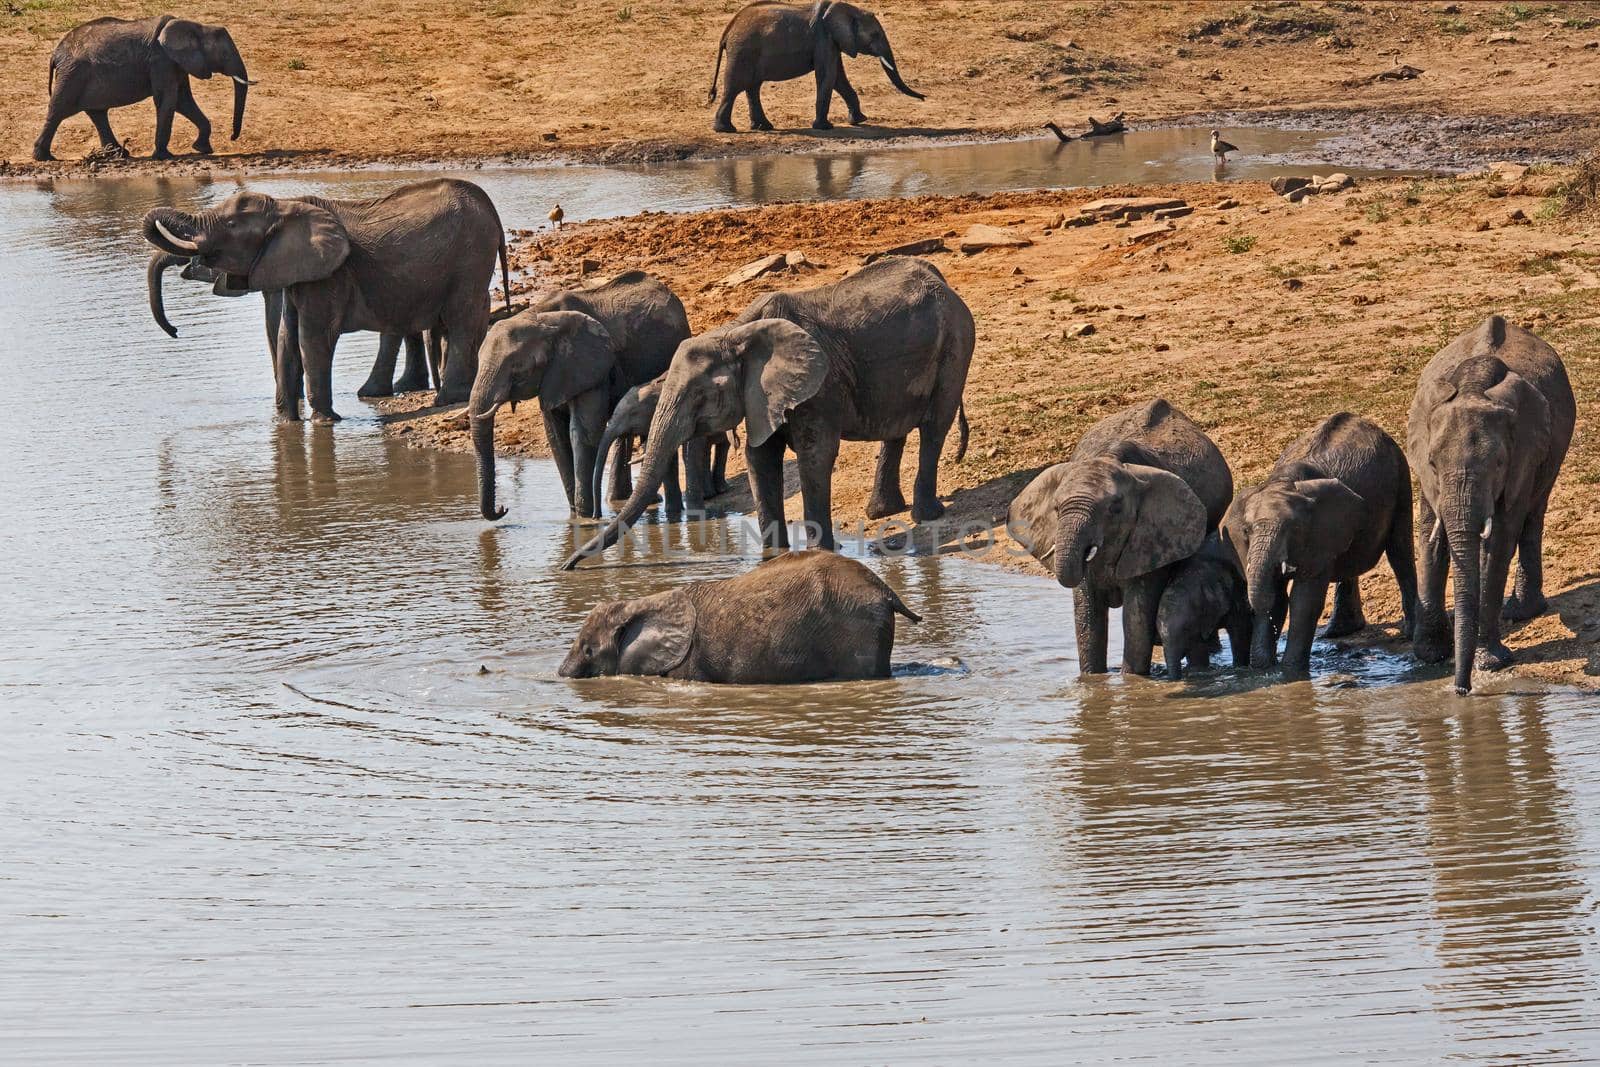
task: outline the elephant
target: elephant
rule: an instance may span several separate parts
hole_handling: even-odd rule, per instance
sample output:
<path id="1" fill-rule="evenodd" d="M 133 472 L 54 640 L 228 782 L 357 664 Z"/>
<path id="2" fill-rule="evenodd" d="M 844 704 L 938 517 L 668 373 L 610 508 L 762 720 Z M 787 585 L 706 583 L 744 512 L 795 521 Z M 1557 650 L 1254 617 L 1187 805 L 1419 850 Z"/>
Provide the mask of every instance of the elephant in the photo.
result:
<path id="1" fill-rule="evenodd" d="M 429 388 L 430 374 L 434 388 L 438 386 L 439 372 L 437 334 L 410 334 L 403 338 L 393 335 L 381 335 L 379 351 L 368 380 L 357 392 L 360 397 L 388 396 L 396 392 L 420 391 Z M 216 288 L 221 275 L 207 267 L 196 257 L 185 257 L 158 250 L 152 253 L 146 268 L 148 298 L 153 317 L 164 332 L 176 339 L 178 331 L 165 314 L 162 277 L 167 269 L 181 265 L 181 278 L 211 284 L 220 295 L 234 297 L 245 294 Z M 275 378 L 278 358 L 278 338 L 283 312 L 283 296 L 281 290 L 263 293 L 268 347 Z M 405 371 L 397 384 L 393 378 L 396 359 L 403 341 L 406 353 Z"/>
<path id="2" fill-rule="evenodd" d="M 542 312 L 528 309 L 494 323 L 485 338 L 467 409 L 478 466 L 480 507 L 485 517 L 495 521 L 506 513 L 495 505 L 493 433 L 497 408 L 537 398 L 551 451 L 570 505 L 579 516 L 594 517 L 598 509 L 592 494 L 596 450 L 606 423 L 618 358 L 614 340 L 597 319 L 577 311 Z"/>
<path id="3" fill-rule="evenodd" d="M 1414 649 L 1420 660 L 1437 663 L 1449 655 L 1449 634 L 1443 593 L 1450 567 L 1454 565 L 1454 685 L 1459 694 L 1470 692 L 1474 665 L 1492 671 L 1508 667 L 1514 659 L 1501 637 L 1501 617 L 1517 621 L 1533 618 L 1548 608 L 1543 592 L 1542 539 L 1549 498 L 1572 437 L 1576 414 L 1574 395 L 1563 362 L 1551 346 L 1531 332 L 1494 315 L 1444 347 L 1423 370 L 1409 414 L 1406 453 L 1422 490 L 1418 518 L 1422 580 Z M 1501 606 L 1513 553 L 1518 563 L 1513 596 Z"/>
<path id="4" fill-rule="evenodd" d="M 1324 635 L 1331 638 L 1354 634 L 1365 627 L 1358 579 L 1386 555 L 1401 592 L 1406 633 L 1410 633 L 1416 617 L 1417 583 L 1412 541 L 1412 493 L 1410 468 L 1398 444 L 1376 422 L 1350 413 L 1338 413 L 1299 437 L 1282 452 L 1264 483 L 1241 490 L 1222 519 L 1221 532 L 1246 575 L 1253 626 L 1249 664 L 1256 670 L 1273 666 L 1279 629 L 1287 612 L 1289 627 L 1284 656 L 1284 667 L 1299 674 L 1309 671 L 1312 643 L 1330 583 L 1336 583 L 1333 613 Z"/>
<path id="5" fill-rule="evenodd" d="M 891 588 L 863 564 L 826 551 L 803 551 L 783 554 L 731 579 L 697 582 L 642 598 L 601 603 L 589 613 L 558 672 L 562 677 L 580 678 L 626 674 L 733 684 L 776 684 L 885 678 L 889 676 L 897 615 L 921 622 Z"/>
<path id="6" fill-rule="evenodd" d="M 385 196 L 362 200 L 280 199 L 254 192 L 238 193 L 213 209 L 193 214 L 169 208 L 154 208 L 144 217 L 143 236 L 159 250 L 194 258 L 221 275 L 215 292 L 285 291 L 277 360 L 279 417 L 299 420 L 298 377 L 302 370 L 314 421 L 338 422 L 332 403 L 332 360 L 340 334 L 368 330 L 401 338 L 427 330 L 442 331 L 448 347 L 435 403 L 446 405 L 466 400 L 476 371 L 477 351 L 489 324 L 489 286 L 498 254 L 508 310 L 511 294 L 504 236 L 499 217 L 486 193 L 473 183 L 454 179 L 433 179 L 404 185 Z"/>
<path id="7" fill-rule="evenodd" d="M 730 445 L 727 433 L 721 433 L 690 440 L 681 447 L 684 476 L 681 490 L 678 459 L 670 458 L 663 485 L 668 516 L 681 516 L 686 506 L 691 511 L 703 510 L 706 499 L 727 491 L 726 463 Z M 605 428 L 597 454 L 593 475 L 595 500 L 602 500 L 604 467 L 614 444 L 633 438 L 646 439 L 666 381 L 663 374 L 649 382 L 631 388 L 614 407 Z"/>
<path id="8" fill-rule="evenodd" d="M 32 151 L 35 161 L 51 161 L 51 145 L 60 123 L 75 114 L 86 111 L 97 130 L 104 152 L 126 156 L 109 123 L 107 111 L 154 97 L 157 117 L 152 159 L 170 159 L 169 143 L 174 113 L 180 113 L 196 127 L 195 151 L 203 155 L 211 155 L 210 123 L 193 96 L 189 78 L 209 79 L 213 74 L 224 74 L 234 82 L 231 139 L 237 140 L 241 132 L 250 80 L 244 63 L 227 29 L 165 15 L 139 20 L 101 18 L 76 26 L 60 40 L 50 58 L 48 79 L 49 101 L 46 120 Z"/>
<path id="9" fill-rule="evenodd" d="M 1061 586 L 1074 589 L 1075 626 L 1081 674 L 1106 673 L 1109 608 L 1122 606 L 1124 673 L 1146 675 L 1150 670 L 1159 604 L 1173 565 L 1193 556 L 1216 527 L 1233 496 L 1233 476 L 1219 449 L 1198 425 L 1164 399 L 1155 399 L 1106 416 L 1084 435 L 1068 461 L 1045 469 L 1011 502 L 1006 526 L 1039 562 L 1051 569 Z"/>
<path id="10" fill-rule="evenodd" d="M 736 132 L 731 119 L 736 96 L 746 95 L 752 129 L 769 131 L 773 128 L 761 106 L 760 89 L 763 82 L 788 80 L 815 72 L 816 82 L 814 129 L 832 129 L 828 116 L 832 96 L 836 91 L 848 108 L 851 125 L 866 123 L 858 97 L 846 75 L 842 56 L 855 57 L 862 53 L 877 57 L 892 85 L 902 93 L 919 101 L 926 98 L 906 85 L 900 74 L 887 36 L 876 16 L 850 4 L 828 0 L 808 6 L 760 0 L 741 8 L 727 24 L 720 41 L 707 103 L 717 102 L 719 71 L 721 75 L 721 101 L 716 111 L 714 130 L 727 133 Z M 726 72 L 722 68 L 724 52 L 727 56 Z"/>
<path id="11" fill-rule="evenodd" d="M 1221 648 L 1215 637 L 1220 629 L 1228 631 L 1234 667 L 1247 666 L 1251 623 L 1246 583 L 1227 547 L 1216 534 L 1208 535 L 1199 552 L 1175 566 L 1157 605 L 1157 630 L 1170 680 L 1182 680 L 1185 660 L 1191 670 L 1210 670 L 1210 655 Z"/>
<path id="12" fill-rule="evenodd" d="M 673 453 L 694 438 L 731 430 L 743 420 L 749 480 L 766 542 L 776 548 L 788 548 L 783 489 L 783 460 L 786 447 L 797 454 L 805 518 L 824 548 L 834 547 L 831 502 L 833 468 L 841 440 L 883 441 L 869 513 L 876 518 L 905 509 L 898 473 L 905 438 L 913 428 L 919 432 L 919 460 L 912 515 L 917 522 L 934 520 L 945 512 L 937 492 L 938 459 L 959 408 L 976 337 L 969 309 L 935 267 L 919 259 L 889 257 L 834 283 L 809 290 L 771 293 L 757 298 L 733 322 L 684 342 L 674 355 L 650 429 L 639 480 L 619 515 L 562 565 L 569 571 L 584 557 L 604 552 L 639 517 L 662 482 Z M 965 452 L 967 428 L 963 417 L 958 461 Z"/>

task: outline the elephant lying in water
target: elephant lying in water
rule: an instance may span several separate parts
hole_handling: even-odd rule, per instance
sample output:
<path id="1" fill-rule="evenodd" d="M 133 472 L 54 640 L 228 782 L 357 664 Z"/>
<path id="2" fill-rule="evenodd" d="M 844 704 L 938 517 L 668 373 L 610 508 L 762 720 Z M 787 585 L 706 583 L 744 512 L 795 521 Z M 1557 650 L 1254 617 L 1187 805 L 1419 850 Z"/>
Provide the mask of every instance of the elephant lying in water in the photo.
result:
<path id="1" fill-rule="evenodd" d="M 888 677 L 897 615 L 920 622 L 888 585 L 861 564 L 823 550 L 783 554 L 734 579 L 693 583 L 637 600 L 604 602 L 591 611 L 560 668 L 562 677 L 579 678 L 621 674 L 644 675 L 733 684 L 775 684 Z"/>
<path id="2" fill-rule="evenodd" d="M 1449 654 L 1448 625 L 1444 604 L 1445 581 L 1454 565 L 1454 686 L 1462 693 L 1470 690 L 1474 665 L 1496 671 L 1511 664 L 1513 656 L 1501 639 L 1501 618 L 1520 620 L 1538 616 L 1547 606 L 1542 590 L 1542 535 L 1550 494 L 1571 441 L 1576 412 L 1573 392 L 1561 357 L 1544 340 L 1496 315 L 1453 340 L 1424 368 L 1409 415 L 1406 454 L 1419 479 L 1422 580 L 1420 614 L 1414 637 L 1416 655 L 1427 662 L 1442 660 Z M 1513 597 L 1501 606 L 1513 554 L 1518 566 Z"/>
<path id="3" fill-rule="evenodd" d="M 1044 470 L 1011 504 L 1007 527 L 1038 561 L 1051 569 L 1062 586 L 1073 589 L 1079 668 L 1084 675 L 1107 672 L 1108 611 L 1121 605 L 1124 638 L 1123 669 L 1130 674 L 1149 674 L 1160 600 L 1173 565 L 1195 554 L 1216 527 L 1233 496 L 1233 476 L 1217 447 L 1195 423 L 1164 399 L 1157 399 L 1108 416 L 1086 432 L 1069 461 Z"/>

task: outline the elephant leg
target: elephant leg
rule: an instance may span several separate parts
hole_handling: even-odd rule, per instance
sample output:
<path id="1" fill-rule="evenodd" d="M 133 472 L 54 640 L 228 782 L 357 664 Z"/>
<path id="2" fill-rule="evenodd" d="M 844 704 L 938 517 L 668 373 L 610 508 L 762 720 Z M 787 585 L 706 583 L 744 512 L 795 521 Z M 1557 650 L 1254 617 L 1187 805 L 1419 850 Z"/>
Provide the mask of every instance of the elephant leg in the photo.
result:
<path id="1" fill-rule="evenodd" d="M 576 509 L 574 464 L 571 421 L 569 413 L 564 407 L 541 412 L 548 444 L 559 474 L 570 509 Z"/>
<path id="2" fill-rule="evenodd" d="M 1367 625 L 1362 606 L 1359 579 L 1350 579 L 1335 583 L 1332 616 L 1322 636 L 1331 639 L 1346 636 L 1360 632 Z"/>
<path id="3" fill-rule="evenodd" d="M 812 128 L 818 130 L 828 130 L 834 128 L 828 117 L 832 96 L 834 92 L 837 73 L 843 59 L 830 63 L 817 65 L 815 73 L 816 79 L 815 113 Z"/>
<path id="4" fill-rule="evenodd" d="M 900 485 L 900 468 L 906 438 L 900 438 L 881 442 L 874 478 L 874 486 L 866 510 L 867 517 L 873 519 L 883 518 L 906 510 L 906 504 Z"/>
<path id="5" fill-rule="evenodd" d="M 314 423 L 334 423 L 342 420 L 332 407 L 332 364 L 338 337 L 337 332 L 327 327 L 318 327 L 302 317 L 299 330 L 300 356 L 304 368 L 307 397 Z"/>
<path id="6" fill-rule="evenodd" d="M 1160 597 L 1166 585 L 1167 569 L 1163 568 L 1124 583 L 1122 614 L 1124 644 L 1122 663 L 1123 673 L 1146 676 L 1150 673 L 1156 633 L 1156 620 Z"/>
<path id="7" fill-rule="evenodd" d="M 746 98 L 749 110 L 752 129 L 760 131 L 773 131 L 773 125 L 765 114 L 760 97 L 761 82 L 757 82 L 745 91 Z"/>
<path id="8" fill-rule="evenodd" d="M 710 448 L 709 437 L 696 437 L 682 445 L 682 472 L 684 487 L 684 504 L 691 511 L 698 512 L 704 510 L 706 498 L 709 494 L 707 484 Z"/>
<path id="9" fill-rule="evenodd" d="M 680 488 L 680 468 L 678 456 L 675 454 L 669 459 L 664 484 L 666 514 L 670 521 L 677 521 L 683 516 L 685 503 L 683 494 Z"/>
<path id="10" fill-rule="evenodd" d="M 444 361 L 443 342 L 443 330 L 437 327 L 426 332 L 426 341 L 427 355 L 432 387 L 436 390 L 441 386 Z"/>
<path id="11" fill-rule="evenodd" d="M 789 545 L 784 509 L 783 480 L 784 435 L 779 431 L 760 446 L 746 444 L 747 475 L 758 510 L 758 519 L 765 544 L 769 547 L 787 550 Z"/>
<path id="12" fill-rule="evenodd" d="M 75 91 L 69 96 L 70 87 L 63 80 L 57 84 L 48 106 L 46 119 L 39 135 L 34 144 L 32 152 L 33 159 L 37 161 L 48 161 L 54 158 L 51 151 L 54 137 L 62 122 L 78 112 L 65 102 L 70 98 L 75 98 Z"/>
<path id="13" fill-rule="evenodd" d="M 172 158 L 169 148 L 172 125 L 177 106 L 178 93 L 175 87 L 156 93 L 154 99 L 157 115 L 153 150 L 151 158 L 157 160 L 164 160 Z"/>
<path id="14" fill-rule="evenodd" d="M 600 514 L 599 500 L 594 499 L 593 477 L 588 473 L 594 471 L 598 457 L 598 448 L 609 413 L 608 397 L 604 388 L 590 390 L 576 398 L 571 406 L 569 422 L 575 479 L 574 504 L 579 515 L 588 518 L 598 518 Z"/>
<path id="15" fill-rule="evenodd" d="M 396 392 L 425 391 L 429 386 L 429 371 L 425 349 L 425 342 L 422 333 L 408 334 L 404 339 L 405 360 L 403 372 L 395 387 Z"/>
<path id="16" fill-rule="evenodd" d="M 278 418 L 285 421 L 300 421 L 302 417 L 301 404 L 303 397 L 303 365 L 300 348 L 298 313 L 280 294 L 278 298 L 281 306 L 275 355 L 276 387 L 275 404 Z"/>
<path id="17" fill-rule="evenodd" d="M 120 157 L 126 157 L 127 153 L 115 136 L 109 123 L 108 113 L 106 109 L 94 109 L 86 111 L 99 136 L 102 149 L 109 154 Z"/>
<path id="18" fill-rule="evenodd" d="M 633 439 L 631 435 L 625 435 L 618 441 L 612 456 L 610 477 L 611 489 L 611 499 L 615 501 L 624 501 L 630 498 L 632 494 L 631 464 Z"/>
<path id="19" fill-rule="evenodd" d="M 939 460 L 951 420 L 942 420 L 925 423 L 919 428 L 919 451 L 918 468 L 913 487 L 912 519 L 918 522 L 932 521 L 941 518 L 946 510 L 944 504 L 939 500 L 937 488 Z"/>
<path id="20" fill-rule="evenodd" d="M 1311 649 L 1317 626 L 1327 599 L 1328 581 L 1296 578 L 1292 583 L 1288 599 L 1290 608 L 1288 632 L 1282 663 L 1285 671 L 1303 674 L 1309 672 Z"/>
<path id="21" fill-rule="evenodd" d="M 1502 617 L 1511 621 L 1522 621 L 1536 617 L 1547 610 L 1548 603 L 1543 593 L 1542 540 L 1549 493 L 1545 493 L 1535 504 L 1525 521 L 1517 546 L 1517 563 L 1513 596 L 1504 604 Z"/>
<path id="22" fill-rule="evenodd" d="M 1090 582 L 1086 581 L 1073 590 L 1075 632 L 1081 675 L 1107 673 L 1108 619 L 1109 608 L 1103 591 Z"/>
<path id="23" fill-rule="evenodd" d="M 711 457 L 706 488 L 706 496 L 718 496 L 727 492 L 729 488 L 727 477 L 727 465 L 732 444 L 727 433 L 714 434 L 710 439 L 711 445 Z"/>
<path id="24" fill-rule="evenodd" d="M 1226 623 L 1234 668 L 1249 667 L 1249 658 L 1252 622 L 1252 618 L 1247 608 L 1240 607 L 1230 611 Z"/>
<path id="25" fill-rule="evenodd" d="M 361 398 L 384 397 L 394 395 L 393 380 L 396 360 L 401 342 L 401 336 L 394 334 L 380 334 L 378 352 L 367 379 L 356 394 Z"/>
<path id="26" fill-rule="evenodd" d="M 838 64 L 838 68 L 835 75 L 835 91 L 847 108 L 850 124 L 857 126 L 864 124 L 867 120 L 860 106 L 859 98 L 854 88 L 849 81 L 841 57 Z"/>
<path id="27" fill-rule="evenodd" d="M 1488 566 L 1484 569 L 1480 591 L 1477 667 L 1490 671 L 1502 670 L 1514 662 L 1513 654 L 1503 643 L 1501 629 L 1502 605 L 1516 538 L 1522 531 L 1496 529 L 1492 534 L 1486 553 Z"/>
<path id="28" fill-rule="evenodd" d="M 839 437 L 818 433 L 810 435 L 805 447 L 798 451 L 798 464 L 802 493 L 803 512 L 808 528 L 820 532 L 820 538 L 814 543 L 808 543 L 807 547 L 836 550 L 831 508 L 831 483 L 839 447 Z"/>
<path id="29" fill-rule="evenodd" d="M 1418 616 L 1418 588 L 1412 526 L 1412 499 L 1408 482 L 1397 504 L 1397 510 L 1392 519 L 1385 552 L 1402 597 L 1403 621 L 1404 632 L 1409 636 L 1413 634 Z"/>
<path id="30" fill-rule="evenodd" d="M 196 102 L 189 83 L 185 80 L 180 86 L 175 110 L 196 127 L 197 135 L 192 147 L 200 154 L 207 155 L 214 153 L 210 140 L 211 124 Z"/>
<path id="31" fill-rule="evenodd" d="M 1418 516 L 1420 579 L 1418 617 L 1413 633 L 1414 655 L 1423 662 L 1440 662 L 1454 654 L 1448 616 L 1444 608 L 1445 588 L 1450 566 L 1449 546 L 1444 536 L 1435 536 L 1437 517 L 1431 502 L 1424 497 L 1420 501 Z"/>
<path id="32" fill-rule="evenodd" d="M 442 374 L 443 379 L 436 397 L 436 404 L 440 406 L 464 402 L 468 399 L 477 365 L 477 353 L 488 327 L 489 314 L 486 301 L 481 297 L 472 301 L 462 301 L 447 323 L 447 355 Z"/>

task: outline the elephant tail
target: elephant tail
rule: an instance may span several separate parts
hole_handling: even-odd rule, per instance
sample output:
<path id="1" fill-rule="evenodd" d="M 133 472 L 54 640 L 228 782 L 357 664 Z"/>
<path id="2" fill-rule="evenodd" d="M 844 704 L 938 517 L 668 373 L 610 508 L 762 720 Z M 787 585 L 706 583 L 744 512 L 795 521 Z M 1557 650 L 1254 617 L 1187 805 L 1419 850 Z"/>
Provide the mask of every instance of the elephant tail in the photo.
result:
<path id="1" fill-rule="evenodd" d="M 922 617 L 910 610 L 893 590 L 889 588 L 889 605 L 894 612 L 916 623 L 922 623 Z"/>
<path id="2" fill-rule="evenodd" d="M 511 308 L 512 289 L 509 279 L 509 272 L 507 246 L 503 227 L 500 232 L 498 251 L 504 294 L 505 310 L 510 314 Z"/>
<path id="3" fill-rule="evenodd" d="M 959 463 L 964 459 L 968 448 L 970 428 L 964 409 L 964 398 L 959 402 L 957 415 L 959 432 L 958 446 L 954 460 Z"/>
<path id="4" fill-rule="evenodd" d="M 49 62 L 47 81 L 47 95 L 53 95 L 53 83 L 57 65 L 56 57 L 53 53 Z"/>
<path id="5" fill-rule="evenodd" d="M 726 40 L 728 29 L 733 25 L 730 19 L 729 27 L 724 29 L 723 35 L 719 41 L 719 46 L 708 94 L 707 104 L 716 102 L 718 94 L 717 82 L 726 46 Z"/>

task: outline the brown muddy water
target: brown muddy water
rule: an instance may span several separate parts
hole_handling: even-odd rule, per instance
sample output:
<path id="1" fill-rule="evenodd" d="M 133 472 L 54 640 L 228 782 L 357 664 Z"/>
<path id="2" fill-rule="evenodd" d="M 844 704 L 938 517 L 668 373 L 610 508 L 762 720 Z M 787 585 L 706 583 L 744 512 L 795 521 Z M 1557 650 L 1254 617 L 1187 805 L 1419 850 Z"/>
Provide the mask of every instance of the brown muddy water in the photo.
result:
<path id="1" fill-rule="evenodd" d="M 138 217 L 153 204 L 215 201 L 233 187 L 138 179 L 0 188 L 0 358 L 11 387 L 0 473 L 0 740 L 0 1060 L 8 1062 L 963 1062 L 1579 1062 L 1599 1055 L 1600 731 L 1592 696 L 1498 683 L 1466 700 L 1447 695 L 1442 672 L 1318 645 L 1314 681 L 1274 685 L 1225 673 L 1179 685 L 1130 678 L 1075 682 L 1069 596 L 1049 581 L 952 558 L 867 558 L 927 621 L 903 628 L 890 681 L 778 690 L 554 677 L 567 641 L 593 601 L 741 571 L 755 560 L 704 550 L 659 566 L 639 552 L 568 575 L 554 569 L 575 544 L 548 464 L 503 462 L 509 521 L 492 527 L 475 518 L 471 458 L 399 446 L 353 396 L 375 345 L 347 337 L 338 370 L 339 427 L 274 426 L 257 300 L 224 301 L 172 278 L 169 307 L 182 336 L 168 341 L 144 311 Z M 562 182 L 593 181 L 591 202 L 558 189 L 572 213 L 745 201 L 752 161 L 614 172 L 482 173 L 510 226 L 532 226 Z M 392 175 L 253 180 L 268 192 L 379 190 Z M 891 192 L 894 164 L 865 167 L 833 195 Z M 653 530 L 692 550 L 717 528 Z"/>

